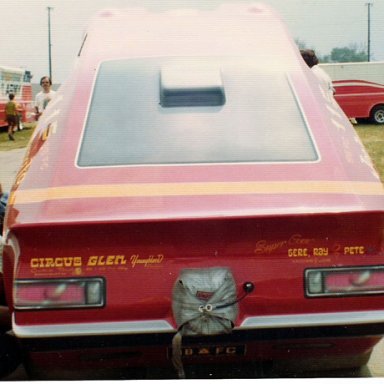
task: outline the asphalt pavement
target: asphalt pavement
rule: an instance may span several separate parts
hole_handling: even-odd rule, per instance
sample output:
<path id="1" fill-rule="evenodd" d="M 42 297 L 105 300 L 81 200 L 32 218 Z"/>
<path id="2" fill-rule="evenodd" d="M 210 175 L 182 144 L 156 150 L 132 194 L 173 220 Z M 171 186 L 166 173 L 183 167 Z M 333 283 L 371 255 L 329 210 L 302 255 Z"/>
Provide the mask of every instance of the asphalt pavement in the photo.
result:
<path id="1" fill-rule="evenodd" d="M 9 192 L 17 174 L 19 168 L 23 160 L 25 152 L 24 148 L 20 149 L 16 149 L 9 151 L 0 151 L 0 183 L 4 192 Z"/>
<path id="2" fill-rule="evenodd" d="M 25 154 L 25 149 L 16 149 L 9 151 L 0 151 L 0 184 L 2 185 L 3 191 L 9 191 L 14 181 Z M 359 377 L 384 377 L 384 339 L 379 343 L 375 348 L 368 364 L 367 367 L 365 367 L 358 373 Z M 11 380 L 22 380 L 25 378 L 22 368 L 17 375 L 17 373 L 8 378 Z M 345 373 L 346 377 L 356 376 L 356 373 L 349 375 Z"/>

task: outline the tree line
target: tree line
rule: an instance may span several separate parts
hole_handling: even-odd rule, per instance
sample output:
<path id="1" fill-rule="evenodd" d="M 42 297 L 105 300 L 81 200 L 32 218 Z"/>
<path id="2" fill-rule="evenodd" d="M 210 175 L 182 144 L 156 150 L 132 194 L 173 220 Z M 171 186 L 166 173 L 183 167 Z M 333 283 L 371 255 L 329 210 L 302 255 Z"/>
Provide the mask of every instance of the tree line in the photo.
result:
<path id="1" fill-rule="evenodd" d="M 347 47 L 336 47 L 332 49 L 331 53 L 323 56 L 317 54 L 320 62 L 325 63 L 351 62 L 363 62 L 368 61 L 368 54 L 364 48 L 360 48 L 356 45 L 351 45 Z M 308 48 L 305 43 L 297 39 L 296 38 L 296 43 L 300 49 Z"/>

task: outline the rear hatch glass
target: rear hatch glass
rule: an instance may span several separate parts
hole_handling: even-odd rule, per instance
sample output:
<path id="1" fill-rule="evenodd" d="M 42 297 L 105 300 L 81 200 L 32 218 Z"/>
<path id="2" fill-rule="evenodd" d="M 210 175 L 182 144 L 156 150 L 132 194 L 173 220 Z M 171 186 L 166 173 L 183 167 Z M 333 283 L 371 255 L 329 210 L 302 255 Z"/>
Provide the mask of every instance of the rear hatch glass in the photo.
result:
<path id="1" fill-rule="evenodd" d="M 78 158 L 78 165 L 84 167 L 97 166 L 160 164 L 271 162 L 301 162 L 316 161 L 318 157 L 311 135 L 288 75 L 282 66 L 243 58 L 156 58 L 115 60 L 102 62 L 98 70 Z"/>

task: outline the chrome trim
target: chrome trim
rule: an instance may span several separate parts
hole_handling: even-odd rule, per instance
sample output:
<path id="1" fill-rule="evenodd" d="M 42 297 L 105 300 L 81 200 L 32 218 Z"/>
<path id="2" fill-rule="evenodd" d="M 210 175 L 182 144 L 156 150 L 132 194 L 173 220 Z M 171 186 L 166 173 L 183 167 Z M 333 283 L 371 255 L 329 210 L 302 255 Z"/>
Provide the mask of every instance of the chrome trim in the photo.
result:
<path id="1" fill-rule="evenodd" d="M 325 313 L 309 314 L 262 316 L 249 317 L 244 320 L 239 327 L 235 328 L 240 330 L 251 329 L 285 328 L 292 327 L 304 327 L 329 326 L 363 324 L 380 323 L 384 323 L 384 310 L 379 311 L 369 311 L 347 312 Z"/>
<path id="2" fill-rule="evenodd" d="M 17 325 L 13 314 L 13 330 L 16 336 L 21 338 L 52 337 L 69 337 L 84 336 L 129 334 L 152 333 L 173 333 L 177 330 L 167 321 L 163 320 L 135 321 L 121 322 L 113 322 L 74 324 L 23 326 Z M 263 316 L 256 316 L 245 319 L 235 330 L 241 331 L 253 329 L 259 329 L 315 327 L 318 326 L 345 326 L 359 324 L 384 323 L 384 310 L 379 311 L 369 311 L 349 312 L 306 314 Z"/>
<path id="3" fill-rule="evenodd" d="M 166 320 L 135 321 L 119 322 L 85 323 L 46 325 L 19 326 L 15 321 L 15 317 L 13 314 L 12 324 L 13 330 L 16 336 L 21 338 L 52 337 L 67 337 L 84 336 L 107 335 L 132 334 L 151 333 L 162 333 L 176 331 Z"/>

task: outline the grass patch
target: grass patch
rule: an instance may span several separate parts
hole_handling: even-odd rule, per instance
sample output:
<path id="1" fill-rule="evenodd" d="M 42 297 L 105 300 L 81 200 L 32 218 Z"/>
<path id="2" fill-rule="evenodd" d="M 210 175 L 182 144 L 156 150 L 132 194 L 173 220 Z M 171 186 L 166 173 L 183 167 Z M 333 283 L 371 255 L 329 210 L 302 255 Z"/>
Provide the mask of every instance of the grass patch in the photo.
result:
<path id="1" fill-rule="evenodd" d="M 382 182 L 384 183 L 384 125 L 358 124 L 360 125 L 355 126 L 356 131 L 358 134 L 367 151 L 371 158 L 375 168 L 380 176 Z"/>
<path id="2" fill-rule="evenodd" d="M 26 147 L 29 142 L 31 136 L 36 126 L 36 123 L 24 123 L 24 129 L 20 131 L 16 131 L 14 134 L 15 141 L 9 140 L 7 130 L 6 128 L 2 128 L 0 132 L 0 151 L 7 151 Z"/>

